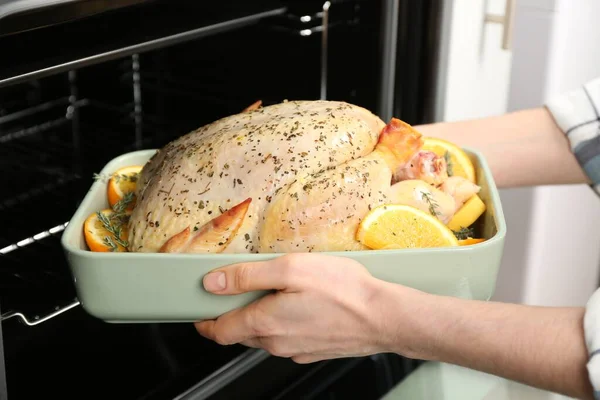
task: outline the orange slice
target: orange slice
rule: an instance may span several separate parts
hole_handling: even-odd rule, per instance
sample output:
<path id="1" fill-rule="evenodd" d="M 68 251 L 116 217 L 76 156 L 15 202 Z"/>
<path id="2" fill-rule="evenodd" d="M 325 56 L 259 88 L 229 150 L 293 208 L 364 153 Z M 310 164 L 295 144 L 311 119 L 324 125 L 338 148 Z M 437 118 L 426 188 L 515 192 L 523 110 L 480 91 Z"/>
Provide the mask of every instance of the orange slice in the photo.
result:
<path id="1" fill-rule="evenodd" d="M 113 209 L 118 202 L 124 200 L 126 201 L 125 208 L 131 210 L 135 204 L 135 198 L 134 194 L 136 187 L 138 178 L 143 166 L 136 165 L 134 166 L 129 166 L 121 168 L 112 174 L 107 186 L 107 196 L 110 207 Z"/>
<path id="2" fill-rule="evenodd" d="M 483 238 L 468 238 L 466 239 L 458 240 L 460 246 L 464 246 L 477 244 L 485 241 L 485 239 Z"/>
<path id="3" fill-rule="evenodd" d="M 91 251 L 96 252 L 127 252 L 128 239 L 127 222 L 131 212 L 129 211 L 118 213 L 111 209 L 105 209 L 92 214 L 84 221 L 84 236 L 86 243 Z"/>
<path id="4" fill-rule="evenodd" d="M 468 155 L 458 146 L 448 141 L 439 138 L 429 137 L 425 137 L 422 149 L 425 150 L 431 151 L 437 155 L 445 158 L 448 166 L 447 168 L 449 176 L 460 176 L 474 183 L 476 182 L 476 175 L 474 166 Z"/>
<path id="5" fill-rule="evenodd" d="M 428 213 L 411 206 L 394 204 L 379 206 L 371 210 L 360 223 L 355 237 L 359 242 L 372 249 L 430 248 L 439 247 L 458 246 L 458 241 L 454 233 L 437 218 Z"/>
<path id="6" fill-rule="evenodd" d="M 465 202 L 463 206 L 455 213 L 447 225 L 452 231 L 458 231 L 462 228 L 469 228 L 486 210 L 486 206 L 482 199 L 476 194 L 475 194 Z"/>

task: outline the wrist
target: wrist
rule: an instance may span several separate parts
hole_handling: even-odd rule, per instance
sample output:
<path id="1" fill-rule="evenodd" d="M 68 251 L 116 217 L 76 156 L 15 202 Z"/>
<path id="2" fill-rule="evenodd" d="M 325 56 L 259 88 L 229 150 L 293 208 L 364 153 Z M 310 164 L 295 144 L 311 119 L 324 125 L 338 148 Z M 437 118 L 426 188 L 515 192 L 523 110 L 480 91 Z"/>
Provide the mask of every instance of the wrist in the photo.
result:
<path id="1" fill-rule="evenodd" d="M 384 351 L 398 354 L 412 359 L 431 360 L 437 359 L 443 333 L 452 322 L 452 318 L 445 304 L 452 299 L 426 293 L 412 288 L 383 281 L 378 281 L 377 295 L 374 296 L 372 308 L 378 321 L 378 337 L 382 340 L 380 344 Z"/>

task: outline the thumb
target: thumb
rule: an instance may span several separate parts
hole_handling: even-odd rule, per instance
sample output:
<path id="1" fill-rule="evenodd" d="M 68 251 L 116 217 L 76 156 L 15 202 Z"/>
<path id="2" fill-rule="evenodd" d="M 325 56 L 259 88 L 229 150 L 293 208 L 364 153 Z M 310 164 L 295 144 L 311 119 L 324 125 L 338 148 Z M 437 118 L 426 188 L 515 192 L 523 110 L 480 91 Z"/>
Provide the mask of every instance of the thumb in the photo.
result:
<path id="1" fill-rule="evenodd" d="M 230 295 L 259 290 L 281 290 L 286 289 L 288 285 L 287 269 L 277 258 L 273 260 L 245 263 L 234 264 L 214 270 L 205 275 L 203 279 L 203 286 L 208 291 L 217 294 L 225 294 Z"/>

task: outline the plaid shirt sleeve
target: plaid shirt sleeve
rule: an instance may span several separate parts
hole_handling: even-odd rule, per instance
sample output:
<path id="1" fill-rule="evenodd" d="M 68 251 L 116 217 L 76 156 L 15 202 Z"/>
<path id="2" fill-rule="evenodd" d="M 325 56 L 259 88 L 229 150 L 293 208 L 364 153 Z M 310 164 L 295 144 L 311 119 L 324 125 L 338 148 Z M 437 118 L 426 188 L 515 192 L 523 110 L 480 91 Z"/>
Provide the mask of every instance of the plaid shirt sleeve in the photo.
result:
<path id="1" fill-rule="evenodd" d="M 583 85 L 579 88 L 551 99 L 545 105 L 567 137 L 578 162 L 592 182 L 591 187 L 600 196 L 600 77 Z M 596 399 L 600 400 L 600 288 L 591 297 L 586 305 L 584 325 L 585 340 L 589 356 L 587 367 L 589 378 L 594 390 L 594 395 Z"/>
<path id="2" fill-rule="evenodd" d="M 558 125 L 566 135 L 573 151 L 579 163 L 592 182 L 592 187 L 600 196 L 600 76 L 575 90 L 555 97 L 549 100 L 546 105 L 547 108 L 553 116 Z"/>

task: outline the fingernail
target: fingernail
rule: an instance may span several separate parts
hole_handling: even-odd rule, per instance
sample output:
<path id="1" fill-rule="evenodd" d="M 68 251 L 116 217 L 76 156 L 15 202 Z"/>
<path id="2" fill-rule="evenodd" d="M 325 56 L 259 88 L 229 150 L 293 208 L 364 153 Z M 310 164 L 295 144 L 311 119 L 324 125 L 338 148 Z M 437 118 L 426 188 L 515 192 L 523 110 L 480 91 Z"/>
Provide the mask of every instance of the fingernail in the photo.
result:
<path id="1" fill-rule="evenodd" d="M 206 275 L 203 281 L 204 287 L 207 291 L 220 291 L 226 288 L 226 277 L 224 272 L 213 272 L 215 273 L 210 273 Z"/>

